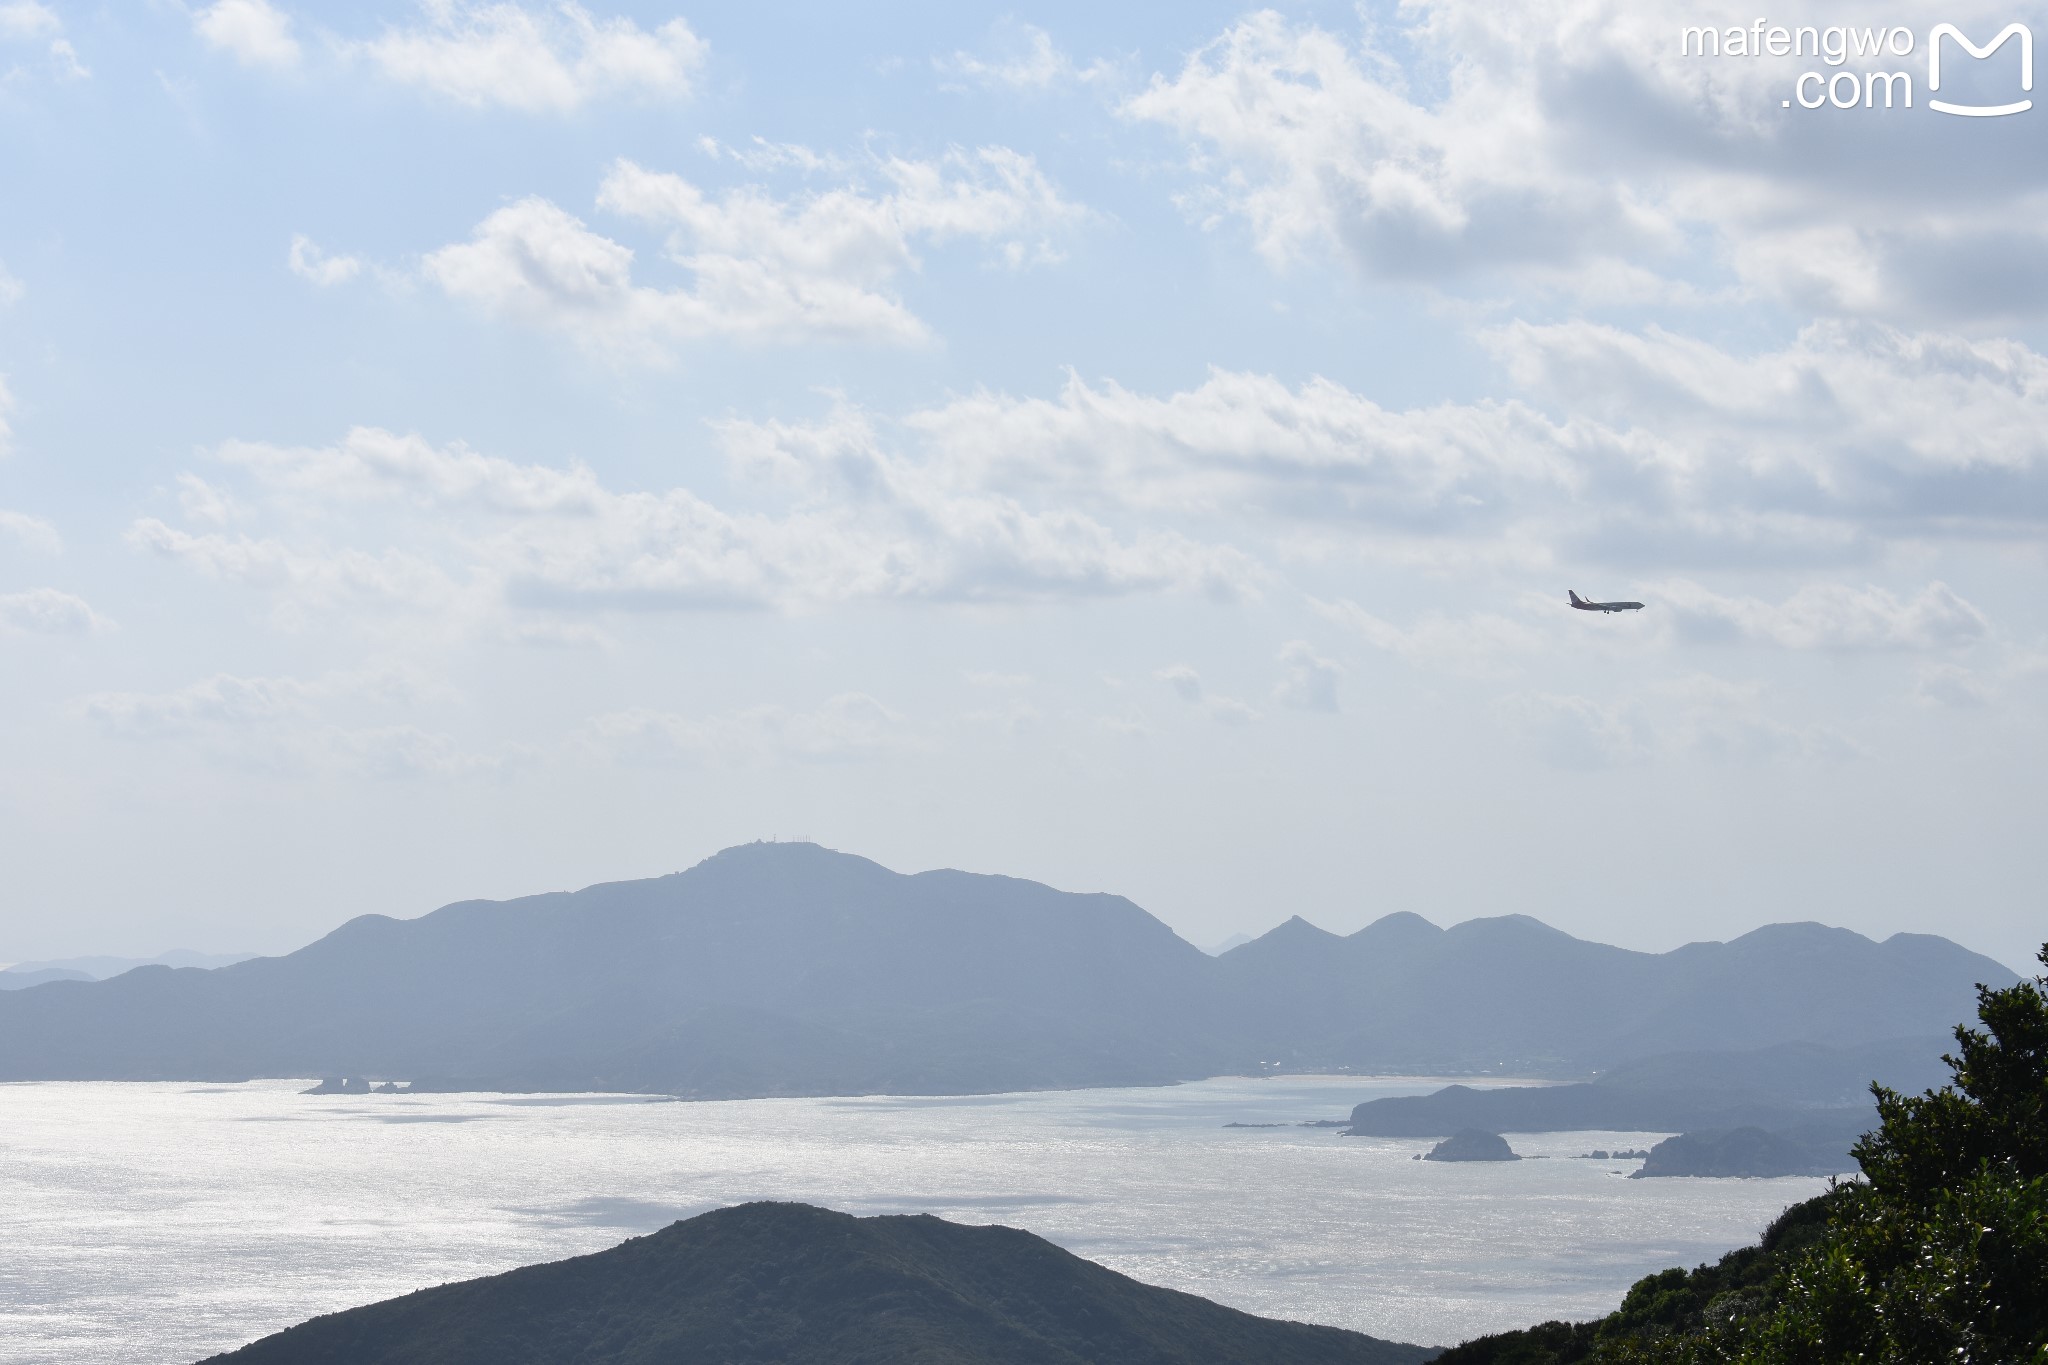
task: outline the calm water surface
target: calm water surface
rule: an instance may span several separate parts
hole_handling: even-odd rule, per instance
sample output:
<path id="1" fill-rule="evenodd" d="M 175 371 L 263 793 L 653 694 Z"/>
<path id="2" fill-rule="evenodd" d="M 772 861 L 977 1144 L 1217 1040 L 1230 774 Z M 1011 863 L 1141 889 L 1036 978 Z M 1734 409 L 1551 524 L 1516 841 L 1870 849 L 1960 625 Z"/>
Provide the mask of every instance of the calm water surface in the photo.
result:
<path id="1" fill-rule="evenodd" d="M 863 1098 L 674 1103 L 634 1097 L 306 1096 L 287 1081 L 230 1086 L 70 1083 L 0 1085 L 0 1362 L 189 1362 L 315 1315 L 441 1283 L 596 1250 L 708 1208 L 756 1198 L 801 1200 L 858 1213 L 915 1212 L 1023 1227 L 1138 1279 L 1194 1292 L 1255 1313 L 1346 1326 L 1385 1337 L 1436 1344 L 1553 1317 L 1588 1317 L 1610 1310 L 1633 1278 L 1671 1264 L 1694 1264 L 1752 1239 L 1783 1206 L 1823 1189 L 1824 1180 L 1625 1180 L 1632 1164 L 1571 1159 L 1595 1147 L 1647 1146 L 1655 1136 L 1614 1132 L 1509 1136 L 1525 1162 L 1467 1165 L 1413 1161 L 1427 1142 L 1338 1138 L 1331 1129 L 1223 1127 L 1341 1117 L 1360 1099 L 1436 1089 L 1431 1079 L 1294 1078 L 1222 1079 L 1171 1088 L 1050 1092 L 961 1099 Z"/>

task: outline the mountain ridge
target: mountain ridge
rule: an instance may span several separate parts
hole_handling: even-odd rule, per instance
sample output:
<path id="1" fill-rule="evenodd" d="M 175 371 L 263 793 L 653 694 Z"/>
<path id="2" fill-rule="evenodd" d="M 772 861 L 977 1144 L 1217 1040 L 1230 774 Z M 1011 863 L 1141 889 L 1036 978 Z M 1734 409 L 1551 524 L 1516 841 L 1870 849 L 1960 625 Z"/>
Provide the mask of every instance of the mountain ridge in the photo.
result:
<path id="1" fill-rule="evenodd" d="M 644 1090 L 698 1096 L 897 1092 L 938 1093 L 1166 1083 L 1239 1070 L 1491 1071 L 1572 1077 L 1652 1054 L 1806 1042 L 1835 1047 L 1934 1031 L 1966 1008 L 1976 982 L 2016 979 L 1996 963 L 1929 935 L 1880 946 L 1848 930 L 1790 936 L 1807 947 L 1785 959 L 1768 934 L 1653 955 L 1584 941 L 1523 915 L 1494 916 L 1443 929 L 1404 911 L 1340 937 L 1296 917 L 1213 959 L 1121 895 L 1061 892 L 1028 880 L 940 869 L 907 875 L 808 843 L 729 848 L 682 872 L 498 901 L 458 900 L 414 919 L 358 915 L 295 953 L 208 970 L 146 966 L 103 982 L 57 982 L 0 994 L 0 1079 L 236 1080 L 260 1076 L 373 1075 L 471 1088 Z"/>

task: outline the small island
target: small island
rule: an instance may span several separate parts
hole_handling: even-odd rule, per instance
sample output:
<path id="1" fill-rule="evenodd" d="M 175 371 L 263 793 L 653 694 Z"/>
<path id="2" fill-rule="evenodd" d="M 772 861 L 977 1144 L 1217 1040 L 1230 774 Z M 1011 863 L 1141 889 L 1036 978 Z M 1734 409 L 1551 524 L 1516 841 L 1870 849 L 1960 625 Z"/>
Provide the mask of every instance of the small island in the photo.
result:
<path id="1" fill-rule="evenodd" d="M 1853 1168 L 1854 1160 L 1835 1153 L 1832 1144 L 1818 1146 L 1798 1141 L 1788 1135 L 1746 1127 L 1727 1131 L 1689 1132 L 1664 1140 L 1651 1149 L 1643 1166 L 1629 1178 L 1679 1177 L 1760 1178 L 1838 1174 Z"/>
<path id="2" fill-rule="evenodd" d="M 1439 1161 L 1515 1161 L 1521 1159 L 1501 1135 L 1477 1129 L 1465 1129 L 1440 1142 L 1420 1159 Z"/>
<path id="3" fill-rule="evenodd" d="M 378 1084 L 365 1077 L 325 1077 L 319 1084 L 299 1093 L 310 1095 L 322 1095 L 341 1094 L 356 1095 L 376 1093 L 383 1094 L 407 1093 L 396 1081 L 388 1081 Z"/>

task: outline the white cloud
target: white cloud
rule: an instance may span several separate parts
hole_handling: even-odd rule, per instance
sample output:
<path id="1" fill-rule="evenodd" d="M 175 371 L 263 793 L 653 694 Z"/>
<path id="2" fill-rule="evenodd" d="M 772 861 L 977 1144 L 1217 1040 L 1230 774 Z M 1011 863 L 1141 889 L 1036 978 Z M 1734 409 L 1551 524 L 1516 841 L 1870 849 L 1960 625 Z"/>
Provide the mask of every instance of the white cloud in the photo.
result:
<path id="1" fill-rule="evenodd" d="M 1512 670 L 1515 661 L 1543 649 L 1546 637 L 1530 626 L 1493 613 L 1481 613 L 1459 619 L 1431 611 L 1405 629 L 1368 612 L 1350 600 L 1326 601 L 1310 598 L 1310 607 L 1323 617 L 1354 632 L 1370 644 L 1413 665 L 1472 675 L 1493 674 Z"/>
<path id="2" fill-rule="evenodd" d="M 1159 397 L 1070 377 L 1057 399 L 1018 399 L 983 391 L 907 416 L 904 424 L 945 457 L 954 477 L 997 487 L 1054 492 L 1064 500 L 1206 515 L 1254 511 L 1283 517 L 1418 530 L 1503 526 L 1519 500 L 1553 500 L 1579 480 L 1573 464 L 1612 435 L 1566 431 L 1530 409 L 1513 404 L 1448 405 L 1397 412 L 1329 380 L 1312 379 L 1292 389 L 1271 376 L 1214 370 L 1201 385 Z M 1615 459 L 1639 458 L 1632 451 L 1614 450 Z"/>
<path id="3" fill-rule="evenodd" d="M 450 736 L 409 723 L 336 723 L 335 713 L 376 711 L 455 699 L 449 688 L 403 668 L 382 667 L 310 678 L 218 674 L 164 693 L 101 691 L 78 698 L 71 709 L 112 739 L 191 742 L 213 762 L 291 775 L 333 775 L 380 779 L 448 779 L 503 775 L 525 762 L 525 750 L 475 753 Z"/>
<path id="4" fill-rule="evenodd" d="M 227 441 L 217 452 L 223 464 L 251 472 L 268 489 L 302 498 L 312 505 L 393 500 L 424 508 L 474 509 L 492 512 L 586 515 L 596 512 L 607 495 L 590 470 L 576 463 L 564 468 L 517 464 L 476 452 L 460 442 L 438 447 L 415 434 L 398 434 L 374 428 L 354 428 L 336 445 L 321 447 L 282 447 L 259 442 Z"/>
<path id="5" fill-rule="evenodd" d="M 1194 54 L 1173 80 L 1160 77 L 1123 107 L 1130 117 L 1165 124 L 1214 154 L 1213 203 L 1247 220 L 1261 253 L 1280 265 L 1313 248 L 1337 247 L 1377 274 L 1426 277 L 1514 265 L 1571 266 L 1668 247 L 1676 239 L 1671 221 L 1613 177 L 1567 173 L 1541 120 L 1518 118 L 1519 92 L 1499 90 L 1478 53 L 1461 60 L 1451 97 L 1435 108 L 1411 101 L 1397 68 L 1369 47 L 1354 47 L 1333 34 L 1265 10 L 1249 17 Z M 1416 28 L 1425 41 L 1432 31 L 1426 20 Z"/>
<path id="6" fill-rule="evenodd" d="M 1081 66 L 1059 48 L 1045 30 L 1028 24 L 1011 24 L 1002 36 L 1003 54 L 988 58 L 957 50 L 951 57 L 934 59 L 934 67 L 943 74 L 960 77 L 977 85 L 1023 91 L 1042 91 L 1062 86 L 1097 84 L 1116 79 L 1115 65 L 1101 60 Z"/>
<path id="7" fill-rule="evenodd" d="M 502 106 L 528 112 L 567 113 L 607 97 L 678 101 L 689 95 L 708 48 L 683 19 L 668 20 L 649 32 L 628 18 L 598 18 L 575 2 L 532 8 L 512 3 L 466 3 L 462 0 L 423 0 L 421 22 L 409 27 L 391 26 L 377 39 L 348 45 L 346 50 L 367 60 L 388 80 L 419 87 L 471 107 Z"/>
<path id="8" fill-rule="evenodd" d="M 1862 757 L 1866 751 L 1852 739 L 1824 724 L 1805 724 L 1786 716 L 1761 687 L 1696 673 L 1657 683 L 1640 694 L 1605 702 L 1578 695 L 1527 693 L 1504 696 L 1493 705 L 1495 719 L 1527 741 L 1540 758 L 1555 767 L 1588 771 L 1650 762 L 1669 763 L 1700 759 L 1731 763 L 1803 761 L 1837 762 Z"/>
<path id="9" fill-rule="evenodd" d="M 1935 651 L 1969 646 L 1988 634 L 1988 624 L 1980 611 L 1939 581 L 1929 584 L 1912 597 L 1901 597 L 1873 584 L 1858 588 L 1832 583 L 1807 584 L 1781 603 L 1718 595 L 1698 585 L 1682 581 L 1657 586 L 1658 605 L 1670 608 L 1680 638 L 1706 642 L 1740 639 L 1794 649 Z"/>
<path id="10" fill-rule="evenodd" d="M 1248 703 L 1236 698 L 1224 696 L 1211 696 L 1204 702 L 1209 715 L 1218 723 L 1229 726 L 1239 726 L 1248 725 L 1261 719 L 1260 713 Z"/>
<path id="11" fill-rule="evenodd" d="M 495 315 L 559 329 L 600 350 L 655 356 L 671 342 L 723 335 L 762 340 L 865 339 L 904 344 L 925 340 L 927 329 L 890 290 L 897 277 L 919 266 L 918 248 L 959 238 L 985 240 L 1016 265 L 1052 257 L 1053 234 L 1079 216 L 1026 155 L 994 147 L 926 162 L 884 158 L 873 169 L 887 188 L 870 194 L 856 184 L 781 200 L 756 185 L 709 194 L 687 180 L 621 160 L 604 177 L 598 207 L 667 232 L 667 260 L 689 274 L 689 284 L 669 289 L 635 281 L 635 253 L 544 198 L 528 198 L 493 212 L 467 241 L 433 251 L 423 261 L 425 275 L 450 295 Z"/>
<path id="12" fill-rule="evenodd" d="M 1699 756 L 1726 761 L 1807 760 L 1840 761 L 1866 756 L 1866 750 L 1859 743 L 1826 724 L 1803 724 L 1786 716 L 1760 685 L 1736 683 L 1710 675 L 1696 674 L 1668 680 L 1655 686 L 1652 702 L 1666 713 L 1657 726 L 1657 746 L 1665 757 Z"/>
<path id="13" fill-rule="evenodd" d="M 98 692 L 80 699 L 77 710 L 109 733 L 137 737 L 180 733 L 204 726 L 240 726 L 304 713 L 320 691 L 316 686 L 294 678 L 244 677 L 221 673 L 170 693 Z"/>
<path id="14" fill-rule="evenodd" d="M 1971 670 L 1952 664 L 1939 664 L 1923 671 L 1915 687 L 1915 697 L 1922 702 L 1943 707 L 1966 710 L 1981 708 L 1991 700 L 1991 691 Z"/>
<path id="15" fill-rule="evenodd" d="M 142 518 L 132 526 L 126 538 L 132 547 L 182 564 L 216 580 L 236 583 L 271 595 L 286 623 L 303 624 L 308 613 L 358 606 L 370 606 L 382 611 L 447 613 L 465 599 L 463 588 L 448 573 L 419 555 L 399 550 L 370 551 L 353 547 L 331 548 L 321 545 L 289 545 L 279 539 L 221 532 L 188 533 L 153 518 Z"/>
<path id="16" fill-rule="evenodd" d="M 0 536 L 10 537 L 31 550 L 48 554 L 56 554 L 62 550 L 62 539 L 55 526 L 46 520 L 0 507 Z"/>
<path id="17" fill-rule="evenodd" d="M 515 621 L 551 614 L 729 606 L 802 612 L 849 600 L 1008 601 L 1172 592 L 1254 597 L 1278 581 L 1269 564 L 1357 561 L 1533 574 L 1594 573 L 1631 597 L 1656 599 L 1645 622 L 1696 640 L 1714 634 L 1797 649 L 1933 649 L 1964 645 L 1987 631 L 1981 613 L 1939 584 L 1908 595 L 1820 583 L 1768 604 L 1646 574 L 1709 567 L 1802 572 L 1860 563 L 1871 576 L 1918 545 L 2036 543 L 2048 511 L 2048 360 L 2020 345 L 1840 324 L 1815 326 L 1778 351 L 1743 357 L 1653 330 L 1634 334 L 1584 323 L 1500 328 L 1490 341 L 1532 393 L 1575 414 L 1555 419 L 1523 399 L 1390 410 L 1337 383 L 1218 371 L 1182 392 L 1147 394 L 1075 377 L 1046 399 L 973 392 L 889 421 L 843 404 L 812 422 L 726 420 L 714 428 L 749 501 L 744 511 L 684 488 L 615 492 L 583 465 L 525 464 L 370 428 L 319 448 L 228 442 L 217 455 L 238 480 L 185 484 L 186 526 L 145 518 L 130 533 L 134 544 L 264 591 L 301 613 L 379 602 L 519 635 Z M 1316 608 L 1375 646 L 1420 666 L 1478 675 L 1515 669 L 1540 643 L 1511 613 L 1392 621 L 1340 600 Z"/>
<path id="18" fill-rule="evenodd" d="M 585 740 L 624 761 L 655 762 L 692 761 L 748 762 L 771 757 L 807 762 L 836 762 L 870 758 L 917 746 L 902 717 L 867 694 L 851 693 L 832 697 L 814 710 L 793 712 L 778 706 L 753 707 L 735 713 L 698 719 L 638 707 L 595 717 L 583 727 Z"/>
<path id="19" fill-rule="evenodd" d="M 464 747 L 455 737 L 409 725 L 397 725 L 353 730 L 331 729 L 316 732 L 301 742 L 300 749 L 309 768 L 330 767 L 356 776 L 395 781 L 415 779 L 444 780 L 504 778 L 525 765 L 532 755 L 517 747 L 496 753 L 478 753 Z"/>
<path id="20" fill-rule="evenodd" d="M 1255 593 L 1265 576 L 1253 560 L 1228 546 L 1203 544 L 1170 529 L 1141 530 L 1119 537 L 1105 522 L 1071 509 L 1055 499 L 1047 509 L 988 485 L 959 480 L 943 454 L 922 462 L 886 449 L 866 414 L 844 408 L 817 424 L 726 422 L 721 429 L 739 471 L 769 480 L 795 493 L 819 515 L 829 508 L 863 526 L 899 517 L 926 543 L 945 547 L 933 589 L 920 589 L 916 595 L 941 597 L 1100 596 L 1176 587 L 1228 598 Z"/>
<path id="21" fill-rule="evenodd" d="M 4 262 L 0 262 L 0 307 L 7 307 L 19 301 L 25 291 L 21 281 L 7 270 Z"/>
<path id="22" fill-rule="evenodd" d="M 714 160 L 731 161 L 756 174 L 794 171 L 806 174 L 849 174 L 857 169 L 855 163 L 837 155 L 822 153 L 802 144 L 773 142 L 758 135 L 753 136 L 745 145 L 727 144 L 707 135 L 696 140 L 698 148 Z"/>
<path id="23" fill-rule="evenodd" d="M 1637 332 L 1580 322 L 1498 327 L 1485 337 L 1529 397 L 1393 410 L 1323 378 L 1291 387 L 1269 376 L 1218 370 L 1183 391 L 1154 396 L 1074 377 L 1051 399 L 976 392 L 901 419 L 956 483 L 1177 519 L 1266 519 L 1385 560 L 1421 564 L 1492 562 L 1545 571 L 1559 564 L 1778 566 L 1870 561 L 1910 541 L 2032 544 L 2048 523 L 2048 358 L 2019 343 L 1842 323 L 1813 324 L 1781 348 L 1744 356 L 1653 328 Z"/>
<path id="24" fill-rule="evenodd" d="M 1177 664 L 1157 671 L 1153 678 L 1167 684 L 1185 702 L 1197 706 L 1218 723 L 1232 726 L 1245 725 L 1260 719 L 1259 711 L 1240 699 L 1212 693 L 1205 688 L 1198 673 L 1189 665 Z"/>
<path id="25" fill-rule="evenodd" d="M 1286 706 L 1296 709 L 1333 713 L 1339 710 L 1337 688 L 1346 671 L 1341 665 L 1320 655 L 1305 641 L 1293 641 L 1284 646 L 1278 657 L 1284 673 L 1274 689 L 1274 699 Z"/>
<path id="26" fill-rule="evenodd" d="M 321 288 L 336 286 L 352 279 L 362 270 L 362 262 L 353 256 L 328 254 L 304 235 L 294 235 L 289 248 L 288 263 L 291 272 Z"/>
<path id="27" fill-rule="evenodd" d="M 92 633 L 108 628 L 112 623 L 94 611 L 89 604 L 77 596 L 50 588 L 37 588 L 19 592 L 0 594 L 0 629 L 36 634 L 71 635 Z"/>
<path id="28" fill-rule="evenodd" d="M 90 76 L 90 71 L 79 62 L 74 47 L 64 35 L 64 24 L 56 11 L 37 0 L 0 0 L 0 41 L 45 42 L 51 64 L 57 75 L 67 79 L 82 79 Z"/>
<path id="29" fill-rule="evenodd" d="M 1588 771 L 1618 766 L 1642 759 L 1647 747 L 1645 722 L 1635 706 L 1605 704 L 1580 696 L 1538 693 L 1510 695 L 1494 704 L 1496 717 L 1526 738 L 1545 761 L 1559 768 Z"/>
<path id="30" fill-rule="evenodd" d="M 459 699 L 447 686 L 403 667 L 379 666 L 310 678 L 217 674 L 172 691 L 159 693 L 102 691 L 79 698 L 74 709 L 110 735 L 151 738 L 216 730 L 248 729 L 309 717 L 334 708 L 350 706 L 397 707 Z"/>
<path id="31" fill-rule="evenodd" d="M 1819 313 L 1922 319 L 2031 318 L 2048 311 L 2048 193 L 2028 162 L 2008 162 L 1973 120 L 1809 115 L 1781 108 L 1799 63 L 1680 56 L 1677 21 L 1664 10 L 1612 0 L 1547 0 L 1511 7 L 1480 0 L 1415 0 L 1390 24 L 1348 37 L 1268 11 L 1245 17 L 1123 106 L 1129 117 L 1166 127 L 1186 140 L 1195 187 L 1183 202 L 1199 220 L 1243 222 L 1261 253 L 1277 264 L 1333 252 L 1372 276 L 1458 286 L 1461 280 L 1508 278 L 1524 288 L 1563 287 L 1592 302 L 1620 299 L 1667 305 L 1676 300 L 1760 295 Z M 1688 24 L 1750 24 L 1732 0 L 1702 0 L 1682 16 Z M 1924 11 L 1898 2 L 1860 8 L 1855 23 L 1924 25 Z M 2011 15 L 1969 3 L 1951 17 L 1970 24 L 1975 9 L 2001 23 Z"/>
<path id="32" fill-rule="evenodd" d="M 210 525 L 223 526 L 236 519 L 242 510 L 234 498 L 188 470 L 177 475 L 179 506 L 188 519 Z"/>
<path id="33" fill-rule="evenodd" d="M 1161 669 L 1154 674 L 1156 679 L 1169 685 L 1184 701 L 1199 702 L 1205 694 L 1198 672 L 1188 665 L 1180 664 Z"/>
<path id="34" fill-rule="evenodd" d="M 791 506 L 781 514 L 727 512 L 685 488 L 623 494 L 603 487 L 587 468 L 525 465 L 374 429 L 358 429 L 334 446 L 305 449 L 230 442 L 217 456 L 250 482 L 236 497 L 239 518 L 253 529 L 189 531 L 146 517 L 129 531 L 133 546 L 270 594 L 287 621 L 354 606 L 442 616 L 468 627 L 517 615 L 733 607 L 802 611 L 845 600 L 1015 601 L 1181 591 L 1230 596 L 1255 589 L 1258 567 L 1239 553 L 1157 530 L 1120 535 L 1105 524 L 1067 509 L 1038 510 L 1006 497 L 947 489 L 918 464 L 881 451 L 863 417 L 846 411 L 827 424 L 798 431 L 734 423 L 725 432 L 737 449 L 767 441 L 798 467 Z M 817 496 L 850 480 L 865 485 L 855 498 Z"/>
<path id="35" fill-rule="evenodd" d="M 210 46 L 227 52 L 245 66 L 285 69 L 296 65 L 301 57 L 301 47 L 292 34 L 290 17 L 264 0 L 220 0 L 193 13 L 194 28 Z"/>
<path id="36" fill-rule="evenodd" d="M 1654 328 L 1638 334 L 1578 321 L 1545 327 L 1517 323 L 1494 331 L 1487 340 L 1519 380 L 1580 412 L 1653 436 L 1663 453 L 1663 488 L 1611 484 L 1600 492 L 1661 516 L 1640 523 L 1646 539 L 1721 533 L 1805 543 L 1814 550 L 1854 550 L 1854 538 L 1884 536 L 1961 536 L 1981 540 L 2030 538 L 2048 508 L 2043 497 L 2048 458 L 2048 358 L 2015 341 L 1902 331 L 1868 324 L 1814 323 L 1779 350 L 1744 357 Z M 1690 503 L 1692 527 L 1674 527 L 1668 517 Z"/>
<path id="37" fill-rule="evenodd" d="M 59 35 L 63 29 L 62 21 L 53 9 L 37 0 L 5 0 L 0 6 L 0 39 L 17 40 L 35 40 Z"/>
<path id="38" fill-rule="evenodd" d="M 53 65 L 61 76 L 68 79 L 85 79 L 90 77 L 91 71 L 80 62 L 73 46 L 68 40 L 60 38 L 50 42 L 49 51 Z"/>

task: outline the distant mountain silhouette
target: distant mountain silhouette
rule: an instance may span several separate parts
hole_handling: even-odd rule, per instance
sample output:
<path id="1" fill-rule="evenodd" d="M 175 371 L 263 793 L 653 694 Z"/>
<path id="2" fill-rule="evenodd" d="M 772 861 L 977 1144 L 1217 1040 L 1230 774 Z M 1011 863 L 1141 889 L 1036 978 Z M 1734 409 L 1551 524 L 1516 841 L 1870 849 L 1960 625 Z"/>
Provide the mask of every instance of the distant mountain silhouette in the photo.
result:
<path id="1" fill-rule="evenodd" d="M 798 1204 L 755 1203 L 708 1213 L 596 1254 L 441 1287 L 312 1320 L 206 1362 L 210 1365 L 635 1365 L 682 1361 L 824 1365 L 861 1361 L 931 1365 L 1417 1365 L 1438 1353 L 1338 1329 L 1255 1317 L 1190 1294 L 1141 1284 L 1015 1228 L 962 1226 L 926 1215 L 859 1218 Z"/>
<path id="2" fill-rule="evenodd" d="M 87 981 L 97 979 L 85 972 L 59 967 L 21 967 L 0 971 L 0 990 L 19 990 L 53 981 Z"/>
<path id="3" fill-rule="evenodd" d="M 212 969 L 246 960 L 256 955 L 247 953 L 209 953 L 183 949 L 173 949 L 149 958 L 137 958 L 99 955 L 16 963 L 0 972 L 0 988 L 5 988 L 6 978 L 11 975 L 53 971 L 68 972 L 75 976 L 49 979 L 106 979 L 141 966 L 158 965 Z"/>
<path id="4" fill-rule="evenodd" d="M 867 860 L 805 844 L 758 844 L 729 849 L 680 874 L 501 902 L 463 901 L 409 922 L 366 914 L 296 953 L 201 972 L 148 966 L 100 983 L 57 983 L 0 997 L 0 1079 L 194 1078 L 361 1075 L 502 1088 L 654 1090 L 701 1095 L 967 1091 L 1164 1082 L 1215 1073 L 1233 1060 L 1198 1017 L 1212 960 L 1122 897 L 1062 893 L 1028 881 L 944 870 L 903 877 Z"/>
<path id="5" fill-rule="evenodd" d="M 1622 1063 L 1588 1083 L 1479 1089 L 1457 1083 L 1429 1095 L 1388 1097 L 1359 1104 L 1351 1114 L 1350 1136 L 1436 1137 L 1475 1127 L 1497 1132 L 1544 1132 L 1594 1130 L 1676 1132 L 1747 1127 L 1806 1130 L 1811 1137 L 1840 1138 L 1841 1152 L 1876 1120 L 1869 1085 L 1875 1080 L 1911 1093 L 1943 1083 L 1948 1073 L 1940 1057 L 1953 1040 L 1930 1037 L 1893 1040 L 1848 1049 L 1801 1042 L 1750 1051 L 1663 1054 Z"/>
<path id="6" fill-rule="evenodd" d="M 1476 919 L 1444 930 L 1413 914 L 1399 912 L 1342 938 L 1295 918 L 1219 958 L 1239 1025 L 1265 1057 L 1298 1068 L 1377 1070 L 1492 1068 L 1513 1074 L 1570 1074 L 1648 1055 L 1686 1050 L 1745 1050 L 1795 1041 L 1844 1046 L 1944 1032 L 1942 1021 L 1970 1007 L 1975 982 L 2005 986 L 2018 978 L 2010 969 L 1937 936 L 1897 934 L 1879 944 L 1850 931 L 1813 924 L 1768 925 L 1727 943 L 1696 943 L 1660 955 L 1581 941 L 1523 915 Z"/>
<path id="7" fill-rule="evenodd" d="M 1402 913 L 1340 938 L 1297 919 L 1213 959 L 1121 896 L 1065 893 L 1023 880 L 942 870 L 907 876 L 812 844 L 755 844 L 727 850 L 677 875 L 498 902 L 464 901 L 407 921 L 366 914 L 298 952 L 205 971 L 144 966 L 104 982 L 62 981 L 0 994 L 0 1080 L 355 1077 L 408 1079 L 427 1088 L 620 1089 L 702 1096 L 966 1092 L 1167 1082 L 1253 1068 L 1514 1071 L 1567 1076 L 1662 1052 L 1806 1043 L 1843 1046 L 1937 1031 L 1971 1006 L 1974 983 L 2008 984 L 2011 971 L 1938 938 L 1897 934 L 1883 944 L 1815 925 L 1778 926 L 1657 956 L 1584 942 L 1518 915 L 1442 928 Z"/>
<path id="8" fill-rule="evenodd" d="M 1871 1124 L 1874 1105 L 1804 1109 L 1737 1094 L 1690 1095 L 1680 1092 L 1642 1091 L 1594 1084 L 1478 1089 L 1457 1083 L 1428 1096 L 1388 1097 L 1356 1106 L 1346 1136 L 1433 1138 L 1473 1128 L 1497 1132 L 1558 1132 L 1596 1130 L 1631 1132 L 1678 1132 L 1696 1129 L 1752 1126 L 1781 1128 L 1805 1119 L 1841 1130 L 1844 1147 Z"/>

